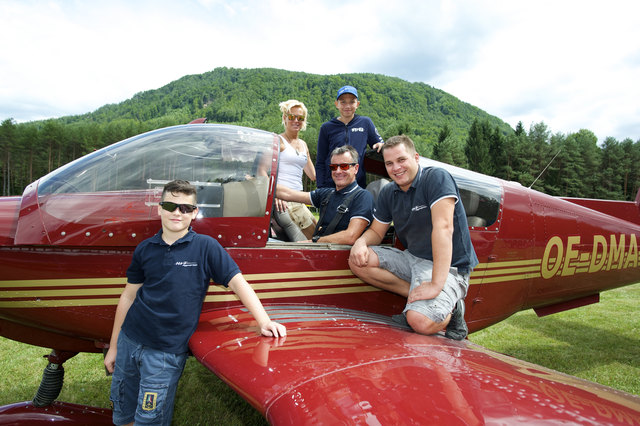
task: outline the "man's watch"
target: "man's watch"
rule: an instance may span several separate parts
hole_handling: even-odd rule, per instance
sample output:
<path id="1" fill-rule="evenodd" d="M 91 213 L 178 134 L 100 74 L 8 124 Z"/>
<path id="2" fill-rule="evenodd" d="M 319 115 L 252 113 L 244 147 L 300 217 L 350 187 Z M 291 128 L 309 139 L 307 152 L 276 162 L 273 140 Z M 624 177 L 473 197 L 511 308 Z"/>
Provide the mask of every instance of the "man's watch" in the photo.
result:
<path id="1" fill-rule="evenodd" d="M 314 235 L 312 238 L 312 242 L 315 243 L 317 243 L 320 237 L 320 235 Z"/>

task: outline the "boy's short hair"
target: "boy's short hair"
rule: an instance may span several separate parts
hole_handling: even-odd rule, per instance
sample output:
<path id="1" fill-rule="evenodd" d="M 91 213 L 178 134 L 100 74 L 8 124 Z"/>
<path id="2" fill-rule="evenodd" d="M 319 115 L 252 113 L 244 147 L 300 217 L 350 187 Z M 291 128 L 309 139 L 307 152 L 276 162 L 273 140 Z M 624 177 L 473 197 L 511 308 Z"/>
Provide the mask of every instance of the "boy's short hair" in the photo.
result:
<path id="1" fill-rule="evenodd" d="M 175 196 L 177 194 L 181 194 L 193 196 L 195 199 L 197 195 L 196 187 L 189 182 L 185 180 L 174 180 L 169 182 L 164 186 L 162 194 L 162 200 L 164 200 L 166 193 L 170 193 Z"/>
<path id="2" fill-rule="evenodd" d="M 334 156 L 341 155 L 348 152 L 351 155 L 353 162 L 358 163 L 359 159 L 359 156 L 357 151 L 353 146 L 349 145 L 344 145 L 336 148 L 332 151 L 329 158 L 333 157 Z"/>
<path id="3" fill-rule="evenodd" d="M 417 152 L 414 143 L 408 136 L 404 135 L 397 135 L 389 138 L 384 142 L 380 152 L 383 153 L 386 148 L 391 148 L 401 144 L 405 145 L 409 154 L 414 154 Z"/>

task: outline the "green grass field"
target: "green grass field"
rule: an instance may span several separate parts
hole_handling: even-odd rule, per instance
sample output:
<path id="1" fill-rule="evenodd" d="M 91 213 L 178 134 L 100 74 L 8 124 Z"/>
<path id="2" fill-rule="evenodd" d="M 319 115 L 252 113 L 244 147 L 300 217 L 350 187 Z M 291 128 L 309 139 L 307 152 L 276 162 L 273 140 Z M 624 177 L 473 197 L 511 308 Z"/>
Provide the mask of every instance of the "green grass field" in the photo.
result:
<path id="1" fill-rule="evenodd" d="M 538 319 L 532 311 L 521 312 L 498 324 L 471 335 L 469 340 L 491 349 L 582 378 L 640 395 L 640 284 L 603 293 L 600 303 Z M 194 359 L 190 357 L 179 387 L 173 424 L 190 426 L 216 424 L 235 425 L 266 424 L 265 420 L 249 405 Z M 47 349 L 35 347 L 0 338 L 0 405 L 32 399 L 38 387 L 46 361 L 41 357 L 49 353 Z M 80 354 L 65 363 L 65 383 L 59 400 L 102 407 L 109 407 L 108 399 L 110 378 L 105 376 L 101 354 Z"/>
<path id="2" fill-rule="evenodd" d="M 572 375 L 628 392 L 640 396 L 640 283 L 635 285 L 602 293 L 600 303 L 540 318 L 531 310 L 521 312 L 498 324 L 470 335 L 470 340 L 487 348 L 521 359 Z"/>

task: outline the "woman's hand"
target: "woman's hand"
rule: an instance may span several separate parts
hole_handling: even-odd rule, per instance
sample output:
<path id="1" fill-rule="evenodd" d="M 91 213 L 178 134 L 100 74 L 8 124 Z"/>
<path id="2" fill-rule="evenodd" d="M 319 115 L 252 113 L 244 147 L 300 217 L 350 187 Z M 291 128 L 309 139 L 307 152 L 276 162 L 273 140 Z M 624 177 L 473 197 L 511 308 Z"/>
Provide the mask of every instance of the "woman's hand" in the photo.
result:
<path id="1" fill-rule="evenodd" d="M 288 206 L 287 202 L 281 199 L 277 198 L 275 198 L 274 201 L 276 209 L 279 212 L 284 212 L 287 210 Z"/>

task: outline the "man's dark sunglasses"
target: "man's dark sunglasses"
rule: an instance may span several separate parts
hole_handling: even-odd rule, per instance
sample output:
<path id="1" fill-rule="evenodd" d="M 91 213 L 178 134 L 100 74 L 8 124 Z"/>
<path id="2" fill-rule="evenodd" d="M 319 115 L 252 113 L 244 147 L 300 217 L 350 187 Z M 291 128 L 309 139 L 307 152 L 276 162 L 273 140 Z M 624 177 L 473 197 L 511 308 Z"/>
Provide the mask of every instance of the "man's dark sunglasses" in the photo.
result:
<path id="1" fill-rule="evenodd" d="M 179 209 L 180 213 L 184 214 L 193 212 L 197 207 L 196 205 L 188 204 L 178 204 L 173 202 L 163 201 L 158 204 L 166 211 L 173 212 L 177 209 Z"/>
<path id="2" fill-rule="evenodd" d="M 358 163 L 341 163 L 339 164 L 329 164 L 329 167 L 331 171 L 335 171 L 339 168 L 344 171 L 348 170 L 351 167 L 356 165 Z"/>

